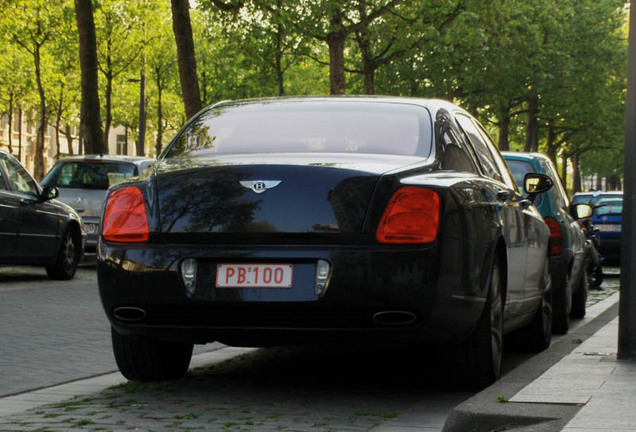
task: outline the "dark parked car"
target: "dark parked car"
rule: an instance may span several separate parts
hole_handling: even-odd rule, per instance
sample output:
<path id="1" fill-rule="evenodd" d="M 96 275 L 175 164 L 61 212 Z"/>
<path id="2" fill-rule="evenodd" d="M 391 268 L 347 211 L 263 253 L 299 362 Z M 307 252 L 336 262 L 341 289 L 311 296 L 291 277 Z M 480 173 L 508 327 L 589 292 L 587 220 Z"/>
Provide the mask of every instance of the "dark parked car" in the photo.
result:
<path id="1" fill-rule="evenodd" d="M 547 347 L 551 338 L 551 284 L 549 272 L 549 230 L 538 210 L 522 197 L 504 162 L 482 127 L 465 111 L 444 101 L 392 98 L 289 98 L 226 102 L 209 107 L 190 120 L 174 138 L 145 178 L 124 182 L 108 190 L 97 260 L 99 290 L 104 308 L 111 323 L 114 353 L 121 372 L 131 380 L 177 379 L 186 373 L 194 345 L 215 341 L 240 346 L 327 342 L 441 344 L 453 347 L 462 366 L 460 370 L 474 386 L 484 386 L 499 377 L 504 333 L 523 331 L 526 345 L 538 351 Z M 552 186 L 548 177 L 531 173 L 525 184 L 536 195 Z"/>
<path id="2" fill-rule="evenodd" d="M 595 193 L 591 199 L 590 204 L 594 210 L 591 220 L 593 227 L 597 230 L 600 241 L 600 252 L 608 263 L 620 264 L 621 241 L 622 225 L 623 197 L 623 192 L 619 191 L 610 191 Z"/>
<path id="3" fill-rule="evenodd" d="M 553 332 L 562 334 L 568 332 L 570 315 L 577 318 L 585 317 L 588 288 L 588 281 L 585 268 L 587 248 L 586 238 L 581 226 L 577 221 L 578 215 L 570 214 L 570 202 L 561 181 L 553 164 L 548 157 L 537 153 L 504 152 L 503 156 L 517 184 L 522 185 L 525 174 L 533 172 L 543 173 L 553 179 L 555 185 L 547 193 L 538 195 L 534 203 L 550 228 L 550 265 L 553 288 Z"/>
<path id="4" fill-rule="evenodd" d="M 74 275 L 81 259 L 85 234 L 82 228 L 80 216 L 70 207 L 54 199 L 58 192 L 56 188 L 42 188 L 13 156 L 0 150 L 0 264 L 45 266 L 48 276 L 55 279 L 71 279 Z"/>
<path id="5" fill-rule="evenodd" d="M 573 205 L 584 203 L 589 204 L 589 203 L 592 198 L 594 194 L 594 192 L 577 192 L 572 196 L 571 203 Z"/>
<path id="6" fill-rule="evenodd" d="M 103 203 L 106 195 L 106 190 L 111 186 L 128 178 L 142 175 L 156 160 L 151 158 L 111 155 L 85 155 L 81 156 L 65 157 L 57 161 L 42 181 L 43 187 L 56 188 L 60 189 L 58 199 L 74 208 L 81 215 L 87 235 L 86 248 L 86 254 L 91 257 L 96 251 L 98 232 Z"/>

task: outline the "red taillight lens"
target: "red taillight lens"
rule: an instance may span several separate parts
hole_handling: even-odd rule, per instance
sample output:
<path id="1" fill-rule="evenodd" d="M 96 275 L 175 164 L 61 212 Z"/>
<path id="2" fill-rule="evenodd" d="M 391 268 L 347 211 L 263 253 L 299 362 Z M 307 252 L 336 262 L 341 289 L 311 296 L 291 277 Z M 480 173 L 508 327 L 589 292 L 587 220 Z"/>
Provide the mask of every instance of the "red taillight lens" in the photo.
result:
<path id="1" fill-rule="evenodd" d="M 102 225 L 102 233 L 105 241 L 114 242 L 144 242 L 148 240 L 149 234 L 149 228 L 145 205 L 145 201 L 142 193 L 140 189 L 136 187 L 125 187 L 115 191 L 109 196 L 105 210 Z"/>
<path id="2" fill-rule="evenodd" d="M 563 233 L 560 224 L 554 219 L 550 217 L 543 218 L 548 226 L 550 230 L 550 251 L 552 255 L 556 255 L 560 254 L 563 250 Z"/>
<path id="3" fill-rule="evenodd" d="M 382 217 L 376 233 L 376 239 L 382 243 L 402 244 L 419 243 L 426 243 L 434 241 L 437 235 L 439 222 L 440 204 L 439 196 L 431 190 L 417 187 L 405 187 L 400 189 L 392 196 Z"/>

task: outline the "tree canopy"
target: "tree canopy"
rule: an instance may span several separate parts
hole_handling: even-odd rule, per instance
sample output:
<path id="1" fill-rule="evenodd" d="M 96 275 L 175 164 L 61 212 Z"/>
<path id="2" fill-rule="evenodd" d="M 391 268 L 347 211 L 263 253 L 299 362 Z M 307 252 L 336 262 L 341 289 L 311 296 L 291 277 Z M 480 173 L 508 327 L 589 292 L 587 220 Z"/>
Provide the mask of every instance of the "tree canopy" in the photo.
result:
<path id="1" fill-rule="evenodd" d="M 4 13 L 0 19 L 1 39 L 5 54 L 0 60 L 0 111 L 11 119 L 25 111 L 42 128 L 51 123 L 57 132 L 72 140 L 71 127 L 80 123 L 80 79 L 78 29 L 73 10 L 79 4 L 92 3 L 95 25 L 99 102 L 105 141 L 113 127 L 123 125 L 136 142 L 146 143 L 139 151 L 157 155 L 182 124 L 203 106 L 227 99 L 313 94 L 375 94 L 445 98 L 465 107 L 484 123 L 502 150 L 542 151 L 560 165 L 563 173 L 573 172 L 571 189 L 583 187 L 579 175 L 604 177 L 614 186 L 621 185 L 627 38 L 627 11 L 624 1 L 614 0 L 361 0 L 203 0 L 140 1 L 112 0 L 0 0 Z"/>

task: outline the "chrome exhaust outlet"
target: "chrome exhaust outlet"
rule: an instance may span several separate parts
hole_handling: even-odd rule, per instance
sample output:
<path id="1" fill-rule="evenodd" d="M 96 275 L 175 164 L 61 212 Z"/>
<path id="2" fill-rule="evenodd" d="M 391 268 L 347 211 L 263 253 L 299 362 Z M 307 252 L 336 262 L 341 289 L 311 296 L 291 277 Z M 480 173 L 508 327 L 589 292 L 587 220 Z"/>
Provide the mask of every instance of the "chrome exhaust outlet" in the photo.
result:
<path id="1" fill-rule="evenodd" d="M 414 313 L 406 311 L 381 311 L 373 315 L 373 320 L 378 324 L 389 326 L 403 326 L 412 324 L 417 320 L 417 316 Z"/>
<path id="2" fill-rule="evenodd" d="M 146 314 L 145 310 L 137 307 L 127 306 L 119 307 L 113 310 L 113 316 L 119 320 L 123 321 L 132 322 L 141 321 L 146 318 Z"/>

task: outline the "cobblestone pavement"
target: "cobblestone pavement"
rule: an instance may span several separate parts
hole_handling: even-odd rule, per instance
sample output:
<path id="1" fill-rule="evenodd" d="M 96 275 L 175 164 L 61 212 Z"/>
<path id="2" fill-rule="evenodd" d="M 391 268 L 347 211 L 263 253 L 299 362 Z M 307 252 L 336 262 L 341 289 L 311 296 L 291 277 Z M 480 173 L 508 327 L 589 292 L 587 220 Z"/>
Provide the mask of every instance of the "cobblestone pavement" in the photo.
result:
<path id="1" fill-rule="evenodd" d="M 418 430 L 440 431 L 449 410 L 471 394 L 449 388 L 436 377 L 438 370 L 428 370 L 407 357 L 408 351 L 349 350 L 336 347 L 294 347 L 256 350 L 231 360 L 194 369 L 182 381 L 144 384 L 130 382 L 114 386 L 97 393 L 81 395 L 61 403 L 40 407 L 30 411 L 0 418 L 0 432 L 29 431 L 188 431 L 199 430 L 222 431 L 371 431 L 394 430 L 395 422 L 409 422 L 409 411 L 416 411 Z"/>
<path id="2" fill-rule="evenodd" d="M 254 350 L 229 361 L 205 365 L 191 370 L 184 380 L 168 383 L 143 384 L 128 382 L 94 393 L 79 395 L 64 402 L 40 407 L 29 411 L 0 418 L 0 432 L 33 431 L 42 432 L 63 431 L 266 431 L 328 432 L 333 431 L 371 431 L 376 432 L 441 431 L 447 412 L 472 394 L 454 388 L 448 381 L 453 373 L 440 364 L 423 362 L 405 350 L 357 350 L 337 348 L 297 347 Z M 588 304 L 592 305 L 617 292 L 618 285 L 617 277 L 607 277 L 602 291 L 591 291 Z"/>

